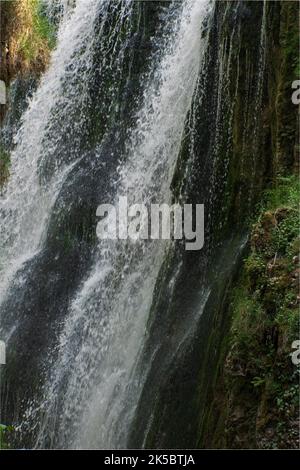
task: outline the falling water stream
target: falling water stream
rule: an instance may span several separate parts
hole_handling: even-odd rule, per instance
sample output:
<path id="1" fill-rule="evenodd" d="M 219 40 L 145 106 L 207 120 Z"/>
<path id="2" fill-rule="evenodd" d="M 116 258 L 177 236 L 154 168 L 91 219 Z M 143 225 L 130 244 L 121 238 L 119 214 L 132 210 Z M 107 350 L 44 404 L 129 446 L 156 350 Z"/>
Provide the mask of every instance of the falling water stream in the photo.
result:
<path id="1" fill-rule="evenodd" d="M 151 305 L 153 289 L 164 254 L 164 242 L 101 242 L 91 271 L 72 301 L 60 339 L 57 365 L 49 386 L 48 396 L 45 404 L 47 417 L 44 426 L 47 430 L 58 400 L 60 387 L 64 383 L 63 401 L 58 404 L 64 411 L 59 421 L 57 433 L 64 436 L 64 441 L 58 444 L 85 448 L 126 447 L 126 434 L 133 411 L 126 405 L 126 391 L 143 342 L 145 328 Z M 166 49 L 155 74 L 155 83 L 147 82 L 144 92 L 142 109 L 138 112 L 137 125 L 131 130 L 127 145 L 128 161 L 119 167 L 116 177 L 117 196 L 127 195 L 129 203 L 169 202 L 172 172 L 178 153 L 186 115 L 191 102 L 201 60 L 201 46 L 201 23 L 207 14 L 207 2 L 186 1 L 180 19 L 166 45 Z M 127 410 L 122 423 L 120 417 L 123 409 Z"/>
<path id="2" fill-rule="evenodd" d="M 51 153 L 51 148 L 57 145 L 58 137 L 56 132 L 49 132 L 51 125 L 59 119 L 58 112 L 63 114 L 62 120 L 68 114 L 71 98 L 76 96 L 81 101 L 80 86 L 76 87 L 77 76 L 80 72 L 83 80 L 89 69 L 89 55 L 87 49 L 83 55 L 81 49 L 84 44 L 89 44 L 92 40 L 92 22 L 97 6 L 98 1 L 91 1 L 88 10 L 86 1 L 82 1 L 77 4 L 76 10 L 70 19 L 63 20 L 58 35 L 58 45 L 53 54 L 51 64 L 22 119 L 22 124 L 15 138 L 15 148 L 11 156 L 12 164 L 11 175 L 4 195 L 0 200 L 0 212 L 1 216 L 0 233 L 1 262 L 0 269 L 0 299 L 4 296 L 10 280 L 24 262 L 33 257 L 34 253 L 42 247 L 44 233 L 46 229 L 48 217 L 59 190 L 72 164 L 56 168 L 54 173 L 47 183 L 41 184 L 39 172 L 41 164 Z M 70 92 L 66 94 L 63 85 L 67 79 L 70 84 Z M 74 159 L 80 156 L 75 154 Z"/>
<path id="3" fill-rule="evenodd" d="M 6 340 L 11 361 L 8 367 L 11 383 L 4 391 L 4 411 L 14 419 L 20 445 L 38 448 L 126 448 L 139 405 L 144 408 L 143 390 L 158 361 L 166 371 L 187 339 L 196 332 L 199 320 L 212 291 L 211 286 L 199 282 L 191 313 L 179 317 L 180 326 L 172 335 L 153 334 L 153 306 L 156 300 L 156 288 L 166 261 L 176 250 L 175 242 L 164 240 L 96 240 L 96 208 L 101 203 L 117 204 L 120 196 L 127 196 L 129 204 L 174 203 L 172 184 L 184 146 L 189 144 L 189 150 L 182 177 L 182 193 L 197 183 L 196 153 L 199 115 L 205 114 L 202 108 L 209 36 L 216 4 L 209 0 L 189 0 L 166 2 L 140 2 L 133 0 L 46 0 L 46 16 L 57 25 L 57 42 L 48 68 L 29 102 L 14 140 L 10 179 L 0 200 L 0 290 L 1 338 Z M 233 104 L 228 105 L 233 42 L 240 33 L 236 7 L 230 41 L 221 44 L 213 65 L 215 113 L 208 127 L 212 137 L 200 174 L 203 179 L 203 192 L 211 207 L 218 204 L 218 197 L 226 181 L 232 133 Z M 260 41 L 261 46 L 256 110 L 261 104 L 264 73 L 265 8 L 264 4 Z M 183 263 L 179 255 L 167 285 L 171 305 Z M 230 271 L 244 245 L 244 237 L 237 238 L 225 255 Z M 218 157 L 223 144 L 224 128 L 228 129 L 223 175 L 220 179 Z M 154 415 L 154 404 L 141 436 L 141 446 L 146 445 L 147 433 Z M 199 266 L 206 273 L 208 255 L 200 259 Z M 213 217 L 209 213 L 207 219 L 208 230 L 213 230 Z M 165 354 L 163 343 L 170 341 L 171 346 Z M 234 87 L 236 95 L 240 80 L 237 75 Z M 152 333 L 154 347 L 150 347 Z"/>
<path id="4" fill-rule="evenodd" d="M 55 356 L 51 364 L 51 351 L 47 353 L 47 363 L 42 366 L 46 377 L 42 397 L 25 405 L 25 418 L 21 428 L 26 430 L 28 425 L 37 430 L 36 446 L 88 448 L 126 447 L 126 437 L 142 381 L 135 389 L 136 399 L 131 396 L 126 406 L 128 385 L 134 380 L 134 368 L 143 344 L 154 286 L 168 243 L 155 241 L 101 241 L 94 252 L 92 263 L 70 299 L 62 321 Z M 22 119 L 22 125 L 16 137 L 12 160 L 12 175 L 4 196 L 0 201 L 2 266 L 1 275 L 1 298 L 5 298 L 15 273 L 27 264 L 31 272 L 30 262 L 39 251 L 43 252 L 52 212 L 60 193 L 73 169 L 85 156 L 79 137 L 81 126 L 83 135 L 88 110 L 91 105 L 88 87 L 93 57 L 95 20 L 100 32 L 99 37 L 102 54 L 98 65 L 100 74 L 106 72 L 111 55 L 117 59 L 110 67 L 121 67 L 127 40 L 118 41 L 123 27 L 129 31 L 136 15 L 134 1 L 78 0 L 74 8 L 61 16 L 56 49 L 53 54 L 50 66 Z M 164 49 L 152 56 L 153 66 L 144 77 L 143 91 L 134 122 L 127 131 L 123 151 L 128 157 L 116 165 L 111 182 L 114 192 L 112 203 L 119 195 L 126 195 L 130 203 L 171 202 L 170 184 L 179 150 L 186 117 L 190 107 L 206 43 L 201 31 L 211 8 L 208 1 L 186 0 L 180 5 L 176 1 L 161 11 L 167 23 L 160 39 Z M 67 155 L 62 150 L 62 140 L 69 141 L 69 134 L 74 141 Z M 94 158 L 101 160 L 101 139 Z M 108 15 L 112 15 L 114 8 L 118 16 L 107 24 Z M 19 325 L 14 324 L 12 330 L 6 329 L 6 340 Z M 106 128 L 103 137 L 103 141 L 112 129 Z M 22 284 L 24 277 L 19 275 L 17 283 Z M 49 16 L 54 7 L 49 4 Z M 106 109 L 108 122 L 110 110 Z"/>

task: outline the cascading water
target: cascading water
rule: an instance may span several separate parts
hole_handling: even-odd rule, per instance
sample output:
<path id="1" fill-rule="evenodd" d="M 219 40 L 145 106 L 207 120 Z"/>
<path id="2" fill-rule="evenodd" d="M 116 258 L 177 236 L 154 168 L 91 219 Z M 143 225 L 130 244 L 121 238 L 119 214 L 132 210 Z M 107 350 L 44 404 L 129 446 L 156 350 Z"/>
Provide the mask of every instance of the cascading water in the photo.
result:
<path id="1" fill-rule="evenodd" d="M 11 176 L 0 202 L 0 286 L 1 337 L 8 342 L 6 376 L 2 386 L 2 412 L 7 422 L 16 425 L 16 446 L 47 448 L 191 447 L 197 440 L 197 413 L 203 418 L 207 389 L 211 386 L 209 366 L 215 366 L 218 335 L 215 326 L 247 237 L 239 214 L 250 209 L 260 168 L 256 156 L 261 140 L 261 107 L 264 98 L 267 2 L 257 2 L 253 10 L 260 34 L 252 35 L 243 52 L 241 46 L 252 25 L 247 19 L 251 13 L 245 2 L 215 2 L 207 0 L 188 0 L 167 2 L 124 0 L 48 0 L 46 4 L 46 16 L 58 26 L 57 43 L 48 68 L 22 117 L 13 147 Z M 97 207 L 104 202 L 117 204 L 120 196 L 126 196 L 129 204 L 172 203 L 205 203 L 206 221 L 205 248 L 198 253 L 185 252 L 182 242 L 146 240 L 96 240 Z M 232 199 L 232 179 L 236 185 L 237 202 Z M 249 177 L 247 163 L 253 162 L 253 171 Z M 235 138 L 240 146 L 236 151 Z"/>
<path id="2" fill-rule="evenodd" d="M 68 84 L 77 79 L 78 74 L 82 73 L 82 80 L 89 67 L 89 58 L 88 49 L 84 55 L 80 52 L 84 43 L 89 44 L 92 40 L 92 20 L 95 15 L 96 2 L 91 2 L 90 8 L 86 10 L 86 1 L 79 2 L 71 21 L 63 22 L 58 35 L 58 46 L 52 57 L 52 62 L 29 106 L 22 119 L 22 125 L 14 140 L 15 147 L 11 157 L 12 163 L 11 176 L 4 195 L 0 200 L 0 212 L 1 216 L 0 235 L 1 262 L 0 271 L 0 298 L 3 299 L 7 286 L 15 273 L 25 261 L 31 258 L 42 245 L 42 237 L 47 224 L 48 216 L 65 176 L 70 169 L 67 165 L 59 167 L 47 184 L 41 184 L 40 177 L 40 167 L 56 146 L 58 138 L 57 133 L 48 131 L 53 122 L 62 121 L 68 114 L 68 104 L 71 98 L 64 88 L 64 81 L 68 80 Z M 73 94 L 80 101 L 82 95 L 80 87 L 69 85 Z M 63 115 L 60 119 L 57 113 L 58 106 Z M 80 157 L 74 153 L 74 159 Z M 70 64 L 75 64 L 70 71 Z M 74 60 L 75 55 L 79 60 Z"/>
<path id="3" fill-rule="evenodd" d="M 126 195 L 130 203 L 171 202 L 170 185 L 181 142 L 186 117 L 191 104 L 206 43 L 205 37 L 201 37 L 211 5 L 207 1 L 191 0 L 157 7 L 163 27 L 151 40 L 151 64 L 140 86 L 142 92 L 128 89 L 129 78 L 124 77 L 124 66 L 131 74 L 135 59 L 130 54 L 131 43 L 137 37 L 144 36 L 142 18 L 145 7 L 132 0 L 114 2 L 97 0 L 77 0 L 75 7 L 61 18 L 56 49 L 49 68 L 23 117 L 12 158 L 12 175 L 0 207 L 2 217 L 0 226 L 3 248 L 2 290 L 3 328 L 7 341 L 12 334 L 12 345 L 26 331 L 26 342 L 33 333 L 30 313 L 41 304 L 32 298 L 31 284 L 50 263 L 53 273 L 46 282 L 56 300 L 53 306 L 44 307 L 47 321 L 38 341 L 44 345 L 47 334 L 59 335 L 58 344 L 53 339 L 36 366 L 46 382 L 40 395 L 37 390 L 22 402 L 21 433 L 35 436 L 36 447 L 124 447 L 143 381 L 133 373 L 145 340 L 146 325 L 156 279 L 167 247 L 162 242 L 100 242 L 84 260 L 83 266 L 64 296 L 65 304 L 59 304 L 58 280 L 62 278 L 64 260 L 60 250 L 66 248 L 65 231 L 62 239 L 58 227 L 65 227 L 65 217 L 71 218 L 74 202 L 68 208 L 68 201 L 79 191 L 78 202 L 85 198 L 86 184 L 93 187 L 87 198 L 92 198 L 94 207 L 92 214 L 96 219 L 96 203 L 111 196 L 110 204 L 121 195 Z M 129 110 L 119 109 L 118 101 L 123 92 L 137 93 Z M 99 99 L 103 98 L 104 104 L 92 102 L 91 84 L 97 87 Z M 17 314 L 12 318 L 12 309 L 18 295 Z M 57 304 L 60 312 L 59 318 L 52 320 Z M 110 180 L 105 190 L 102 179 Z M 134 106 L 137 110 L 129 117 Z M 26 312 L 25 322 L 21 311 Z"/>
<path id="4" fill-rule="evenodd" d="M 63 439 L 57 443 L 62 446 L 114 448 L 126 446 L 126 436 L 133 411 L 126 400 L 126 392 L 139 351 L 143 344 L 146 323 L 152 300 L 152 293 L 165 248 L 161 242 L 126 243 L 102 242 L 99 246 L 98 258 L 88 277 L 72 302 L 60 341 L 57 365 L 49 386 L 50 394 L 45 404 L 47 417 L 39 439 L 43 437 L 45 430 L 49 431 L 49 422 L 59 401 L 59 409 L 64 410 L 55 432 Z M 155 73 L 155 82 L 146 84 L 143 100 L 144 104 L 138 115 L 136 127 L 131 131 L 127 148 L 128 160 L 119 169 L 119 179 L 116 179 L 117 195 L 127 195 L 129 203 L 148 202 L 170 202 L 169 188 L 175 162 L 177 157 L 186 115 L 190 105 L 201 60 L 201 30 L 199 26 L 207 14 L 207 2 L 188 1 L 184 6 L 178 25 L 174 25 L 174 34 L 168 38 L 165 54 Z M 63 399 L 59 396 L 63 383 L 64 389 Z M 122 413 L 126 408 L 126 418 Z"/>
<path id="5" fill-rule="evenodd" d="M 250 52 L 246 49 L 245 55 L 241 52 L 242 32 L 249 13 L 243 2 L 217 2 L 214 17 L 209 29 L 208 47 L 198 80 L 185 129 L 177 165 L 172 184 L 174 198 L 186 202 L 204 202 L 206 215 L 205 249 L 192 254 L 184 250 L 180 244 L 170 248 L 158 277 L 148 327 L 149 334 L 138 367 L 141 375 L 145 364 L 149 365 L 128 443 L 132 448 L 185 448 L 198 446 L 199 429 L 205 418 L 207 406 L 211 406 L 211 389 L 218 356 L 219 339 L 222 332 L 227 291 L 237 270 L 247 239 L 247 231 L 240 221 L 250 212 L 255 196 L 253 189 L 259 171 L 259 165 L 255 166 L 247 184 L 241 184 L 241 196 L 233 211 L 228 197 L 232 196 L 232 172 L 236 171 L 235 178 L 240 175 L 234 166 L 247 165 L 254 157 L 253 149 L 258 147 L 261 140 L 261 111 L 263 104 L 266 36 L 265 3 L 257 4 L 256 14 L 260 34 L 253 39 L 255 46 Z M 238 133 L 247 133 L 249 147 L 235 153 L 235 140 Z M 250 71 L 244 80 L 244 60 L 253 62 L 258 51 L 259 67 Z M 246 88 L 250 93 L 245 100 L 242 94 Z M 245 129 L 244 118 L 250 116 Z M 242 101 L 244 108 L 239 107 Z"/>

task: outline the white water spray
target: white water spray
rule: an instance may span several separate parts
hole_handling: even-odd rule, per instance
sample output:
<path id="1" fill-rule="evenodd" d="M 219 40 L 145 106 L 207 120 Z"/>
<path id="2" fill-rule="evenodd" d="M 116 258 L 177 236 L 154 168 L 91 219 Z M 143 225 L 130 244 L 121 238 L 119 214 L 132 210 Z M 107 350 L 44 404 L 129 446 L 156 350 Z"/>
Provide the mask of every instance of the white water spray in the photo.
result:
<path id="1" fill-rule="evenodd" d="M 142 383 L 141 379 L 133 389 L 134 368 L 145 339 L 147 319 L 151 305 L 154 286 L 167 246 L 160 242 L 120 242 L 102 241 L 99 246 L 98 255 L 88 277 L 82 285 L 71 304 L 60 339 L 57 362 L 53 366 L 53 373 L 45 389 L 45 400 L 40 407 L 45 417 L 38 437 L 37 446 L 43 446 L 46 435 L 59 436 L 51 444 L 61 447 L 88 448 L 116 448 L 126 446 L 126 438 Z M 203 22 L 208 12 L 208 1 L 185 0 L 180 17 L 168 39 L 164 55 L 152 80 L 145 84 L 143 106 L 138 115 L 136 127 L 131 131 L 127 146 L 129 158 L 119 169 L 116 179 L 117 197 L 125 194 L 130 202 L 170 202 L 170 184 L 179 150 L 186 117 L 191 104 L 206 43 L 201 37 Z M 129 384 L 134 391 L 136 397 L 128 396 Z"/>
<path id="2" fill-rule="evenodd" d="M 78 0 L 72 15 L 63 18 L 58 33 L 57 47 L 53 54 L 49 69 L 43 77 L 37 91 L 34 95 L 22 119 L 22 125 L 15 138 L 15 147 L 11 156 L 11 174 L 5 193 L 0 199 L 0 304 L 4 300 L 6 292 L 14 275 L 26 261 L 33 257 L 42 246 L 49 216 L 58 193 L 69 170 L 72 165 L 57 167 L 49 181 L 41 183 L 40 179 L 39 170 L 45 159 L 51 155 L 51 148 L 55 149 L 57 137 L 54 133 L 49 135 L 48 130 L 52 123 L 57 121 L 59 117 L 53 110 L 59 108 L 63 113 L 68 109 L 70 97 L 65 97 L 63 84 L 66 78 L 72 84 L 80 72 L 82 81 L 90 66 L 90 56 L 88 46 L 92 41 L 93 29 L 93 22 L 98 4 L 98 0 Z M 75 85 L 73 93 L 77 101 L 82 98 L 77 95 Z M 83 55 L 81 49 L 83 44 L 88 45 Z M 80 156 L 74 155 L 74 160 Z"/>

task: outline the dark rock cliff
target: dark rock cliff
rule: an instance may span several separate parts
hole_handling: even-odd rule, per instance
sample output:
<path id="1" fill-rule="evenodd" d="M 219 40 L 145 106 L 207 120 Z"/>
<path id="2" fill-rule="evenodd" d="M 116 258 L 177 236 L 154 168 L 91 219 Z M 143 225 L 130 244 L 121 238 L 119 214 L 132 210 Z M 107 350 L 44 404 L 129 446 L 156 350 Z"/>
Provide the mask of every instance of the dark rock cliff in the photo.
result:
<path id="1" fill-rule="evenodd" d="M 258 447 L 270 444 L 267 439 L 261 441 L 255 423 L 244 409 L 243 414 L 247 429 L 242 436 L 232 436 L 244 429 L 235 430 L 233 419 L 226 419 L 222 413 L 228 400 L 248 401 L 248 395 L 239 387 L 240 397 L 232 396 L 221 379 L 225 367 L 232 321 L 229 307 L 248 246 L 246 241 L 251 221 L 255 215 L 265 187 L 276 187 L 280 175 L 291 175 L 297 171 L 298 161 L 297 107 L 291 103 L 292 83 L 297 76 L 298 58 L 298 23 L 299 5 L 295 2 L 227 2 L 217 2 L 209 38 L 209 42 L 204 69 L 200 78 L 174 180 L 174 199 L 182 197 L 189 202 L 204 202 L 208 216 L 206 222 L 206 245 L 200 254 L 183 252 L 180 248 L 170 254 L 164 265 L 157 287 L 150 325 L 150 338 L 145 353 L 145 358 L 154 354 L 154 359 L 140 403 L 132 438 L 132 446 L 144 445 L 149 448 L 220 447 Z M 274 445 L 296 445 L 293 437 L 290 443 L 278 440 Z M 169 285 L 176 272 L 177 278 L 171 292 Z M 286 367 L 291 370 L 290 358 L 285 354 Z M 274 401 L 267 404 L 272 415 Z M 250 384 L 251 393 L 255 396 L 256 388 Z M 227 435 L 227 429 L 231 425 L 231 434 Z M 258 399 L 253 407 L 261 405 Z M 259 317 L 251 321 L 262 321 Z"/>

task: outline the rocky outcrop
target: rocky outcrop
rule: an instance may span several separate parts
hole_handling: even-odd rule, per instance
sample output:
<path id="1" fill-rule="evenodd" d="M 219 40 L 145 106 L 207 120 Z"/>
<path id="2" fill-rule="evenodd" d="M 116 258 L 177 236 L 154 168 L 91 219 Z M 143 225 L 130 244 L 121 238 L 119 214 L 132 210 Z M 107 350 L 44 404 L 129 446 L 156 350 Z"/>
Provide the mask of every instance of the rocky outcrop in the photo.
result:
<path id="1" fill-rule="evenodd" d="M 213 386 L 207 395 L 206 410 L 199 420 L 199 447 L 236 448 L 299 448 L 299 410 L 298 371 L 291 361 L 292 342 L 299 337 L 299 282 L 299 265 L 298 210 L 299 192 L 297 176 L 299 161 L 298 128 L 299 109 L 291 103 L 292 81 L 299 77 L 298 39 L 299 35 L 298 28 L 299 5 L 295 2 L 267 2 L 266 73 L 264 106 L 262 110 L 264 142 L 256 156 L 257 164 L 265 154 L 267 164 L 263 172 L 264 185 L 271 188 L 264 193 L 262 204 L 252 210 L 250 221 L 255 221 L 248 246 L 249 254 L 245 259 L 238 275 L 229 292 L 224 307 L 217 315 L 219 327 L 223 327 L 216 369 L 212 377 Z M 238 154 L 242 139 L 237 135 L 235 146 Z M 232 178 L 236 185 L 237 178 Z"/>
<path id="2" fill-rule="evenodd" d="M 292 177 L 280 182 L 276 188 L 266 193 L 264 205 L 252 230 L 250 241 L 250 253 L 244 261 L 244 265 L 229 297 L 229 302 L 226 313 L 230 320 L 229 332 L 225 334 L 214 392 L 214 396 L 203 432 L 204 445 L 210 447 L 243 448 L 299 448 L 299 371 L 291 360 L 292 343 L 299 337 L 299 255 L 298 214 L 299 188 L 297 178 Z"/>
<path id="3" fill-rule="evenodd" d="M 277 2 L 225 1 L 216 3 L 213 21 L 209 33 L 206 59 L 194 99 L 173 182 L 174 201 L 182 197 L 193 203 L 204 202 L 207 215 L 205 245 L 201 253 L 188 254 L 179 248 L 166 259 L 158 282 L 150 325 L 150 339 L 145 355 L 156 355 L 139 406 L 131 441 L 133 447 L 144 445 L 149 448 L 222 447 L 254 447 L 259 445 L 253 409 L 249 410 L 251 394 L 256 397 L 257 388 L 251 382 L 255 377 L 246 380 L 245 392 L 239 389 L 237 406 L 232 409 L 232 434 L 235 428 L 233 420 L 240 420 L 249 431 L 236 440 L 225 436 L 229 423 L 223 409 L 227 409 L 230 392 L 226 384 L 226 367 L 230 367 L 230 349 L 233 318 L 231 311 L 232 295 L 239 282 L 243 259 L 250 247 L 244 244 L 264 189 L 278 185 L 278 177 L 292 176 L 297 166 L 297 108 L 291 103 L 292 83 L 298 58 L 297 39 L 298 4 L 294 2 Z M 286 442 L 274 441 L 274 445 L 295 445 L 287 433 Z M 181 340 L 187 324 L 194 326 Z M 260 328 L 260 317 L 255 317 L 252 322 L 258 322 L 253 328 Z M 244 374 L 244 370 L 237 365 L 237 373 Z M 266 400 L 263 405 L 270 411 L 270 404 Z M 291 366 L 289 359 L 285 357 L 287 369 Z M 245 402 L 246 406 L 239 406 L 240 401 Z M 271 443 L 266 440 L 264 446 Z"/>
<path id="4" fill-rule="evenodd" d="M 0 80 L 4 81 L 7 89 L 14 78 L 18 75 L 24 76 L 29 74 L 39 76 L 45 69 L 49 60 L 50 55 L 50 51 L 54 44 L 55 40 L 55 30 L 46 17 L 40 0 L 11 0 L 11 1 L 0 1 L 0 29 L 1 33 L 0 44 Z M 7 108 L 5 105 L 1 105 L 0 116 L 0 123 L 2 122 Z"/>

